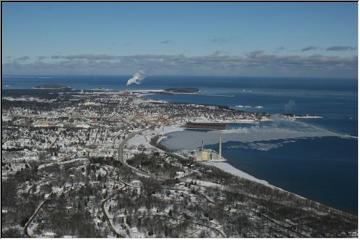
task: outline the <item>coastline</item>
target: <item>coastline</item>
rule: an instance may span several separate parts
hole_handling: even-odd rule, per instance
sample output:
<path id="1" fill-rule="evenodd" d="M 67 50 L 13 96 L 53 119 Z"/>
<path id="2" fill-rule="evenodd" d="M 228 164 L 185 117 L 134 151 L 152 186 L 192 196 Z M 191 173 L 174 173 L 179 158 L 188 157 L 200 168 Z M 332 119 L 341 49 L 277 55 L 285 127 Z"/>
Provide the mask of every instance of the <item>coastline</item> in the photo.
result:
<path id="1" fill-rule="evenodd" d="M 310 198 L 303 196 L 291 191 L 282 188 L 272 184 L 267 181 L 267 180 L 256 177 L 246 172 L 241 169 L 235 167 L 229 163 L 227 159 L 222 160 L 212 160 L 205 162 L 196 162 L 208 166 L 215 167 L 220 170 L 230 174 L 234 176 L 256 183 L 263 185 L 263 186 L 278 190 L 292 195 L 300 199 L 304 199 L 312 201 L 315 204 L 319 204 L 327 207 L 338 213 L 342 214 L 346 214 L 353 215 L 353 214 L 347 211 L 342 210 Z M 161 145 L 161 141 L 167 138 L 167 134 L 175 132 L 185 131 L 185 129 L 178 124 L 164 127 L 163 132 L 159 131 L 161 129 L 155 129 L 154 131 L 159 138 L 157 143 Z M 147 144 L 153 147 L 157 148 L 149 143 Z M 163 147 L 166 149 L 168 147 Z M 160 149 L 158 150 L 165 151 Z"/>
<path id="2" fill-rule="evenodd" d="M 300 200 L 310 201 L 311 204 L 318 207 L 323 207 L 329 212 L 333 212 L 340 215 L 350 217 L 358 216 L 349 212 L 333 207 L 321 202 L 311 199 L 290 191 L 284 189 L 271 184 L 267 181 L 256 177 L 242 170 L 235 167 L 228 162 L 226 158 L 222 160 L 212 160 L 205 162 L 196 162 L 206 166 L 215 167 L 220 170 L 224 172 L 228 173 L 236 177 L 247 180 L 254 183 L 260 184 L 266 187 L 291 195 Z M 135 135 L 129 140 L 129 145 L 135 146 L 140 144 L 137 140 L 142 139 L 140 142 L 146 146 L 151 148 L 156 149 L 161 152 L 166 152 L 170 151 L 165 146 L 164 149 L 159 148 L 158 144 L 162 147 L 161 141 L 167 138 L 166 134 L 184 130 L 186 129 L 179 124 L 172 124 L 174 125 L 165 126 L 153 129 L 154 130 L 146 130 Z M 154 136 L 158 138 L 155 145 L 151 141 Z M 185 157 L 181 154 L 182 153 L 174 153 L 180 157 Z M 207 185 L 214 184 L 210 182 L 206 182 Z M 190 182 L 188 178 L 184 180 Z"/>
<path id="3" fill-rule="evenodd" d="M 148 147 L 150 146 L 155 147 L 150 144 L 151 136 L 157 135 L 159 138 L 156 143 L 161 144 L 161 141 L 167 138 L 166 134 L 186 130 L 178 124 L 175 125 L 165 126 L 161 128 L 157 128 L 153 130 L 147 130 L 141 133 L 136 135 L 131 139 L 129 140 L 129 144 L 134 146 L 142 144 Z M 236 168 L 229 163 L 225 158 L 224 161 L 215 160 L 211 160 L 201 164 L 215 167 L 225 172 L 244 179 L 254 182 L 259 183 L 268 187 L 275 188 L 284 191 L 289 192 L 272 184 L 271 184 L 265 180 L 256 177 L 240 169 Z M 304 198 L 303 196 L 298 195 L 299 197 Z M 298 194 L 292 193 L 296 195 Z M 159 150 L 163 151 L 162 149 Z"/>
<path id="4" fill-rule="evenodd" d="M 159 127 L 153 130 L 148 130 L 139 135 L 138 140 L 128 142 L 132 145 L 138 146 L 137 141 L 142 142 L 145 148 L 156 148 L 156 146 L 150 144 L 151 137 L 158 136 L 156 140 L 157 144 L 163 145 L 166 138 L 167 144 L 166 148 L 172 151 L 181 151 L 181 148 L 192 150 L 199 148 L 203 139 L 205 145 L 214 144 L 218 143 L 219 135 L 223 135 L 223 141 L 238 141 L 248 143 L 254 141 L 266 141 L 282 139 L 294 139 L 326 137 L 330 136 L 339 137 L 348 137 L 341 134 L 337 133 L 315 125 L 310 124 L 304 121 L 295 121 L 298 119 L 321 119 L 325 116 L 311 115 L 296 115 L 290 116 L 283 114 L 268 115 L 264 114 L 260 119 L 250 115 L 249 118 L 233 119 L 209 119 L 205 117 L 190 117 L 173 122 L 169 122 L 167 126 Z M 249 128 L 247 126 L 239 128 L 232 128 L 210 133 L 195 133 L 186 140 L 182 140 L 177 136 L 188 136 L 185 128 L 181 126 L 188 121 L 197 122 L 205 122 L 245 124 L 255 124 L 264 122 L 268 122 L 276 127 L 265 125 L 264 129 L 260 129 L 256 126 Z M 256 177 L 230 164 L 230 161 L 227 160 L 222 162 L 215 162 L 199 163 L 206 165 L 215 167 L 234 176 L 239 177 L 257 183 L 261 184 L 266 187 L 275 188 L 284 192 L 287 192 L 300 198 L 307 199 L 308 198 L 286 190 L 271 184 L 267 180 Z M 134 93 L 139 98 L 138 102 L 150 102 L 167 103 L 167 101 L 161 100 L 155 100 L 151 98 L 147 99 L 142 98 L 143 94 L 147 93 L 146 89 L 143 93 Z M 296 124 L 295 127 L 283 127 L 283 121 L 287 124 Z M 171 135 L 168 139 L 167 135 L 175 132 L 173 139 Z M 151 90 L 154 92 L 162 90 Z M 210 109 L 212 105 L 207 105 Z M 189 105 L 198 105 L 194 104 L 189 103 Z"/>
<path id="5" fill-rule="evenodd" d="M 242 178 L 258 183 L 262 184 L 269 187 L 280 189 L 280 188 L 277 187 L 264 180 L 257 178 L 256 177 L 245 172 L 244 171 L 234 167 L 225 159 L 224 161 L 215 160 L 211 160 L 203 163 L 205 165 L 212 166 L 217 168 L 223 171 L 231 174 L 238 177 Z"/>
<path id="6" fill-rule="evenodd" d="M 240 169 L 236 168 L 233 166 L 225 159 L 224 161 L 215 160 L 211 161 L 211 160 L 201 164 L 203 164 L 209 166 L 215 167 L 221 170 L 234 176 L 248 180 L 252 182 L 258 183 L 264 185 L 264 186 L 279 190 L 287 193 L 292 194 L 299 198 L 303 199 L 307 199 L 315 202 L 318 203 L 317 201 L 309 199 L 305 197 L 295 193 L 276 186 L 271 184 L 267 181 L 256 177 L 247 173 Z"/>
<path id="7" fill-rule="evenodd" d="M 279 190 L 293 195 L 301 199 L 307 199 L 313 201 L 318 204 L 323 204 L 313 200 L 312 200 L 296 193 L 289 191 L 274 185 L 270 183 L 266 180 L 256 177 L 240 169 L 235 167 L 229 163 L 227 159 L 221 160 L 212 160 L 205 162 L 198 162 L 198 163 L 218 168 L 219 169 L 234 176 L 253 182 L 257 183 L 270 188 Z M 166 134 L 186 130 L 179 124 L 173 124 L 175 125 L 166 126 L 152 130 L 145 131 L 139 135 L 133 136 L 135 137 L 143 136 L 145 141 L 148 140 L 146 144 L 148 147 L 150 146 L 159 150 L 165 151 L 154 146 L 150 142 L 151 136 L 157 135 L 159 138 L 156 142 L 161 145 L 161 141 L 167 138 Z M 342 212 L 342 211 L 329 206 L 327 206 L 337 211 Z M 134 141 L 131 142 L 134 144 Z"/>

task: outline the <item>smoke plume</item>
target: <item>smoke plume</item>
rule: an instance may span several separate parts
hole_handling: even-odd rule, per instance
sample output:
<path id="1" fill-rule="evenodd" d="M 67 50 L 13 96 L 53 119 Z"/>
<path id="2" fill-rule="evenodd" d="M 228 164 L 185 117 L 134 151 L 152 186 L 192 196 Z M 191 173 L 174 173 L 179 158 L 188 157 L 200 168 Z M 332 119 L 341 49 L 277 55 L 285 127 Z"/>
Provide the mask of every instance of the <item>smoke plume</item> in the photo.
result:
<path id="1" fill-rule="evenodd" d="M 295 101 L 291 100 L 289 100 L 287 104 L 286 103 L 284 107 L 285 113 L 290 113 L 292 110 L 293 112 L 293 110 L 295 106 Z"/>
<path id="2" fill-rule="evenodd" d="M 139 85 L 141 82 L 145 77 L 143 71 L 139 71 L 135 73 L 134 73 L 132 77 L 127 81 L 126 85 L 128 86 L 134 84 L 135 84 Z"/>

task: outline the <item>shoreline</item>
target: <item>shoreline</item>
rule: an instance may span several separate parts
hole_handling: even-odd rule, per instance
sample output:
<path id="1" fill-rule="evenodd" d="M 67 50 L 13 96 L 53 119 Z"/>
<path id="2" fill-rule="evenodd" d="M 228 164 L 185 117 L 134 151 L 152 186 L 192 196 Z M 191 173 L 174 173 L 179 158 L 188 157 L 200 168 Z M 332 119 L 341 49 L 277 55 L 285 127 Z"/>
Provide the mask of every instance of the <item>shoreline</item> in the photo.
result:
<path id="1" fill-rule="evenodd" d="M 225 172 L 233 175 L 237 177 L 261 184 L 268 187 L 275 188 L 279 190 L 291 193 L 296 195 L 304 199 L 304 197 L 288 191 L 271 184 L 267 181 L 263 179 L 258 178 L 242 170 L 235 167 L 229 163 L 227 159 L 224 159 L 224 161 L 215 160 L 211 160 L 206 162 L 199 162 L 199 163 L 215 167 Z M 137 138 L 138 141 L 142 136 L 143 138 L 141 142 L 140 140 L 140 144 L 144 144 L 145 140 L 147 146 L 152 146 L 148 139 L 151 139 L 150 135 L 155 135 L 159 137 L 156 143 L 161 145 L 161 141 L 167 138 L 167 134 L 186 130 L 178 124 L 173 124 L 175 125 L 166 126 L 152 130 L 145 131 L 141 134 L 136 134 L 133 138 L 129 140 L 130 145 L 136 145 L 134 138 Z"/>
<path id="2" fill-rule="evenodd" d="M 226 158 L 222 161 L 216 160 L 212 160 L 205 162 L 199 162 L 202 164 L 209 166 L 215 167 L 225 172 L 237 177 L 253 182 L 258 183 L 270 188 L 279 190 L 287 193 L 292 194 L 299 198 L 304 199 L 310 200 L 320 204 L 324 204 L 311 199 L 305 197 L 296 193 L 289 191 L 274 185 L 263 179 L 258 178 L 242 170 L 235 167 L 228 162 Z M 336 210 L 339 210 L 332 207 L 330 207 Z"/>
<path id="3" fill-rule="evenodd" d="M 199 162 L 201 163 L 208 166 L 212 166 L 217 168 L 225 172 L 235 176 L 238 177 L 246 179 L 250 181 L 262 184 L 266 186 L 283 190 L 283 189 L 280 188 L 271 184 L 267 181 L 262 179 L 260 179 L 242 170 L 235 167 L 229 163 L 227 159 L 223 158 L 225 159 L 221 161 L 217 160 L 210 160 L 206 162 Z"/>
<path id="4" fill-rule="evenodd" d="M 270 183 L 266 179 L 261 179 L 250 174 L 241 169 L 235 167 L 229 163 L 227 159 L 224 158 L 224 160 L 210 160 L 206 162 L 196 162 L 208 166 L 215 167 L 220 170 L 224 172 L 243 179 L 274 189 L 293 195 L 301 199 L 304 199 L 312 201 L 316 204 L 320 204 L 325 206 L 337 212 L 344 214 L 344 213 L 354 215 L 350 212 L 335 208 L 324 203 L 319 202 L 310 198 L 305 197 L 296 193 L 282 188 L 277 186 Z M 167 134 L 175 132 L 179 132 L 187 130 L 178 124 L 173 124 L 175 125 L 166 126 L 152 130 L 148 131 L 149 136 L 145 136 L 142 134 L 133 137 L 141 136 L 147 139 L 151 140 L 150 134 L 151 135 L 159 137 L 156 143 L 162 146 L 161 141 L 167 138 Z M 165 150 L 152 145 L 149 140 L 146 145 L 153 147 L 166 152 L 171 150 L 164 146 Z M 178 154 L 183 157 L 183 154 L 176 153 Z"/>
<path id="5" fill-rule="evenodd" d="M 354 215 L 352 212 L 340 209 L 334 207 L 310 198 L 300 195 L 296 193 L 277 186 L 270 183 L 266 179 L 261 179 L 244 171 L 244 170 L 237 168 L 230 164 L 228 160 L 224 158 L 223 160 L 211 160 L 204 162 L 196 162 L 208 166 L 215 167 L 220 170 L 224 172 L 228 173 L 234 176 L 256 183 L 263 185 L 263 186 L 278 190 L 295 196 L 299 198 L 299 199 L 303 199 L 311 201 L 317 204 L 322 205 L 339 213 L 344 214 Z M 159 137 L 157 143 L 164 147 L 167 150 L 159 149 L 162 151 L 172 151 L 160 143 L 167 138 L 167 134 L 185 131 L 186 129 L 182 127 L 178 124 L 167 126 L 162 127 L 165 129 L 162 134 L 159 128 L 152 131 Z M 185 157 L 176 150 L 174 151 L 181 156 Z M 157 148 L 157 147 L 147 143 L 151 146 Z"/>
<path id="6" fill-rule="evenodd" d="M 332 212 L 344 216 L 357 217 L 357 215 L 329 206 L 325 204 L 312 199 L 308 198 L 287 190 L 283 189 L 271 184 L 265 180 L 260 179 L 244 171 L 233 166 L 229 163 L 227 159 L 221 160 L 212 160 L 205 162 L 196 162 L 203 165 L 215 167 L 223 172 L 228 173 L 238 178 L 247 180 L 254 183 L 260 184 L 266 187 L 286 193 L 295 197 L 299 199 L 309 201 L 317 207 L 325 207 L 326 211 Z M 135 146 L 139 144 L 138 140 L 141 139 L 140 144 L 148 145 L 148 147 L 157 149 L 164 152 L 168 152 L 170 150 L 165 147 L 165 149 L 161 149 L 157 146 L 151 143 L 151 136 L 159 137 L 156 143 L 162 146 L 161 141 L 168 136 L 165 135 L 177 131 L 184 131 L 185 129 L 179 124 L 175 124 L 173 125 L 160 127 L 152 130 L 148 129 L 144 129 L 144 131 L 135 133 L 129 140 L 128 138 L 128 144 Z M 207 184 L 212 184 L 216 185 L 216 183 L 210 182 L 203 182 Z M 183 157 L 181 154 L 175 153 L 181 157 Z M 186 181 L 190 179 L 185 179 Z M 198 181 L 201 182 L 201 180 Z"/>

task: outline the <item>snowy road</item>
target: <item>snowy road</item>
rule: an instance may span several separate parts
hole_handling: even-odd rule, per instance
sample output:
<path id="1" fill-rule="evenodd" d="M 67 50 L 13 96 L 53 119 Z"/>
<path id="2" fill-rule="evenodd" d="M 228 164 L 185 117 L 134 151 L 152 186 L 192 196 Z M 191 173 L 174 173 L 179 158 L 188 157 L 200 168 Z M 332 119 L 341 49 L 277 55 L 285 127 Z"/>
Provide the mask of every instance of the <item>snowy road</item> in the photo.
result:
<path id="1" fill-rule="evenodd" d="M 132 138 L 138 134 L 142 132 L 147 130 L 148 129 L 144 129 L 139 131 L 131 133 L 120 143 L 118 150 L 118 161 L 119 161 L 124 165 L 131 169 L 138 175 L 144 177 L 146 177 L 158 179 L 158 178 L 148 173 L 134 167 L 128 164 L 124 158 L 124 148 L 127 142 Z"/>

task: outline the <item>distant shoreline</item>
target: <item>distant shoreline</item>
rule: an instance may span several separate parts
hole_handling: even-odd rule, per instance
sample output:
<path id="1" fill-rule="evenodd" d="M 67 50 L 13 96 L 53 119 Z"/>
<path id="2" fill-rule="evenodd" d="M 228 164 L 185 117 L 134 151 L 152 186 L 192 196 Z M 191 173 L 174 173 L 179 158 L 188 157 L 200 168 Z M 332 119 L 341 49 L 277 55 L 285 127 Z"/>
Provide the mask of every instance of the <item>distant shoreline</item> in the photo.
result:
<path id="1" fill-rule="evenodd" d="M 58 84 L 43 84 L 45 85 L 41 85 L 33 86 L 32 89 L 45 90 L 71 90 L 72 88 L 70 86 Z"/>

